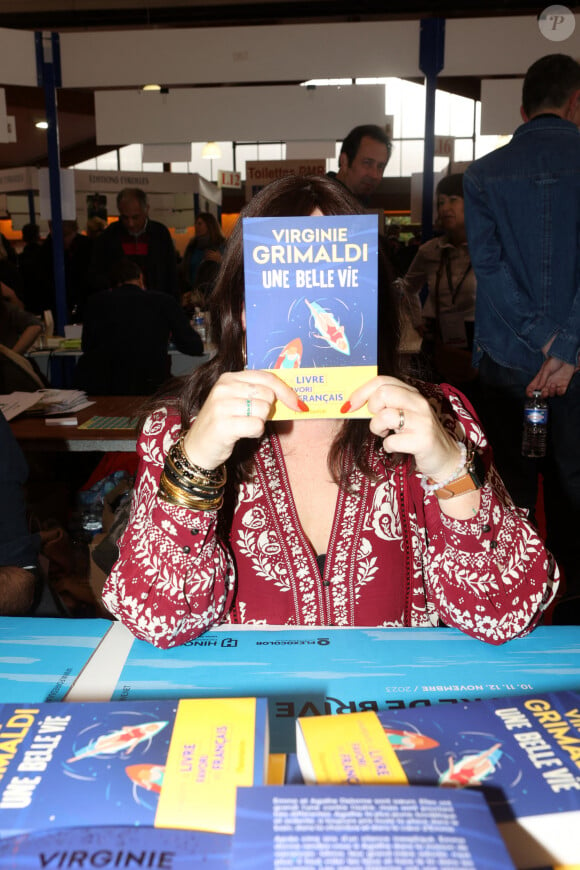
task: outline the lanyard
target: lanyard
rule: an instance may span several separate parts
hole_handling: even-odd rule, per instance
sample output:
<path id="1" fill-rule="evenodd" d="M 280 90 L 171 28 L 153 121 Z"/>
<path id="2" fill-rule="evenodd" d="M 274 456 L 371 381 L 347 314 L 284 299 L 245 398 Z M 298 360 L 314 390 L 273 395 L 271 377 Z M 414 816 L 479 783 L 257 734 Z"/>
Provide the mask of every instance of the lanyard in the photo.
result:
<path id="1" fill-rule="evenodd" d="M 467 266 L 457 285 L 453 286 L 449 248 L 442 248 L 440 263 L 436 279 L 436 294 L 438 303 L 439 292 L 439 288 L 443 266 L 445 265 L 448 288 L 451 295 L 452 304 L 454 305 L 458 294 L 466 278 L 472 267 L 471 261 L 469 261 Z"/>

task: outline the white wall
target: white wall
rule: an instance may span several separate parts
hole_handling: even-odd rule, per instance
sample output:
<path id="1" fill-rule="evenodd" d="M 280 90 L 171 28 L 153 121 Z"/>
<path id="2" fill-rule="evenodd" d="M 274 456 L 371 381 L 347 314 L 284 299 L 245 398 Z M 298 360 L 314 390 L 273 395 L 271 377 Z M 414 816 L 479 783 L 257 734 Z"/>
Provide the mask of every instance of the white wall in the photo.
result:
<path id="1" fill-rule="evenodd" d="M 102 145 L 132 142 L 147 143 L 217 141 L 270 141 L 342 139 L 348 129 L 362 123 L 385 124 L 385 93 L 383 85 L 307 88 L 296 85 L 287 86 L 183 89 L 175 89 L 166 94 L 128 90 L 97 91 L 95 95 L 97 142 Z"/>
<path id="2" fill-rule="evenodd" d="M 35 37 L 34 32 L 15 30 L 0 27 L 1 84 L 6 85 L 13 85 L 38 86 L 36 70 Z"/>
<path id="3" fill-rule="evenodd" d="M 565 53 L 576 57 L 580 55 L 580 21 L 577 21 L 575 32 L 571 37 L 561 42 L 551 41 L 543 36 L 539 29 L 536 15 L 531 15 L 497 18 L 450 19 L 446 21 L 445 60 L 443 76 L 475 76 L 480 77 L 522 75 L 533 62 L 542 56 L 553 53 Z M 538 6 L 538 11 L 551 4 L 547 3 Z"/>
<path id="4" fill-rule="evenodd" d="M 394 22 L 314 24 L 243 27 L 161 29 L 109 32 L 61 33 L 60 40 L 63 86 L 93 88 L 141 86 L 147 83 L 195 85 L 199 84 L 299 81 L 320 77 L 393 76 L 418 76 L 419 21 Z"/>

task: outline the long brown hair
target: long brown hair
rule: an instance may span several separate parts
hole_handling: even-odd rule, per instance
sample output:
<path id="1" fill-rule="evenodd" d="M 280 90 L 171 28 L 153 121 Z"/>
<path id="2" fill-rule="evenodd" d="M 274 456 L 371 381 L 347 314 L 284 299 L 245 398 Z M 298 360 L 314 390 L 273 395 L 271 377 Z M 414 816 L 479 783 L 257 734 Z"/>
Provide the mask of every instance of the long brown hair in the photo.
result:
<path id="1" fill-rule="evenodd" d="M 244 302 L 244 273 L 242 231 L 242 217 L 310 216 L 316 208 L 326 215 L 361 214 L 366 211 L 343 185 L 332 179 L 316 176 L 290 176 L 271 183 L 258 192 L 242 212 L 228 241 L 216 284 L 209 300 L 211 320 L 212 339 L 218 351 L 208 363 L 194 371 L 177 397 L 177 406 L 184 428 L 188 428 L 192 418 L 203 404 L 220 375 L 225 372 L 242 370 L 245 364 L 244 355 L 245 339 L 242 321 Z M 379 248 L 378 373 L 398 376 L 398 360 L 399 327 L 398 304 L 392 286 L 392 274 L 387 259 Z M 341 483 L 345 451 L 352 449 L 355 464 L 365 473 L 370 474 L 367 455 L 369 432 L 367 420 L 345 422 L 333 444 L 329 456 L 329 468 L 336 482 Z M 235 480 L 246 477 L 252 467 L 252 457 L 257 445 L 255 441 L 239 442 L 230 462 L 230 477 Z"/>

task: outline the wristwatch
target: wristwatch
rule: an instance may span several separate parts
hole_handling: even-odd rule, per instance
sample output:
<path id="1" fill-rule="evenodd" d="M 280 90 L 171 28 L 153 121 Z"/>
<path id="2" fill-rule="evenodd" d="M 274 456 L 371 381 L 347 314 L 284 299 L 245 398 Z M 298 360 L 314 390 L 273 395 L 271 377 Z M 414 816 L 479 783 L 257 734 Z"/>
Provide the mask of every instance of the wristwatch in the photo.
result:
<path id="1" fill-rule="evenodd" d="M 485 469 L 483 460 L 471 441 L 467 446 L 466 465 L 466 472 L 462 475 L 446 485 L 435 490 L 435 494 L 438 499 L 447 499 L 480 489 L 484 485 L 485 479 Z M 428 480 L 430 484 L 434 482 Z"/>

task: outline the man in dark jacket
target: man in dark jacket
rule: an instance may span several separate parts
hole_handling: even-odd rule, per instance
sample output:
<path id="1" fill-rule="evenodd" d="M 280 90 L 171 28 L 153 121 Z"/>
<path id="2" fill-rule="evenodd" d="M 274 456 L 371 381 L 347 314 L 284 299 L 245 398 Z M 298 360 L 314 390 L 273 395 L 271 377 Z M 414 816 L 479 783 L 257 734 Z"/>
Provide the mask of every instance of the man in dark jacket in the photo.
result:
<path id="1" fill-rule="evenodd" d="M 113 287 L 90 296 L 86 307 L 82 337 L 82 354 L 77 365 L 76 386 L 93 395 L 151 395 L 170 377 L 170 363 L 168 349 L 170 337 L 178 350 L 187 355 L 198 356 L 203 354 L 203 343 L 197 332 L 193 330 L 186 315 L 176 300 L 167 294 L 146 289 L 139 265 L 126 259 L 120 261 L 112 272 Z"/>
<path id="2" fill-rule="evenodd" d="M 169 230 L 162 223 L 149 219 L 149 206 L 145 192 L 138 188 L 124 188 L 117 196 L 119 220 L 111 224 L 94 242 L 89 273 L 89 282 L 94 290 L 101 290 L 111 288 L 110 271 L 114 264 L 123 258 L 127 258 L 138 264 L 143 274 L 145 285 L 148 290 L 166 293 L 178 299 L 178 284 L 176 251 Z"/>

